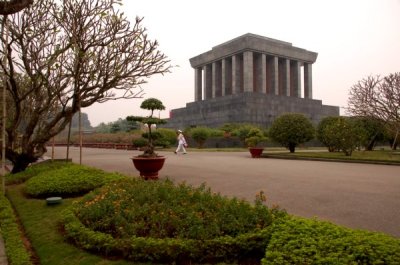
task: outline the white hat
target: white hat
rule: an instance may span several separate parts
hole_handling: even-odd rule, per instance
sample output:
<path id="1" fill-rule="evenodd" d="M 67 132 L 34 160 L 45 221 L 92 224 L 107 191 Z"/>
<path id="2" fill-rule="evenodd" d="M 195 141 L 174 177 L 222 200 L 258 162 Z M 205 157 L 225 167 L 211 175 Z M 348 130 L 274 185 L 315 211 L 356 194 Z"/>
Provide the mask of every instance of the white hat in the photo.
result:
<path id="1" fill-rule="evenodd" d="M 180 133 L 182 133 L 182 131 L 180 130 L 176 130 Z"/>

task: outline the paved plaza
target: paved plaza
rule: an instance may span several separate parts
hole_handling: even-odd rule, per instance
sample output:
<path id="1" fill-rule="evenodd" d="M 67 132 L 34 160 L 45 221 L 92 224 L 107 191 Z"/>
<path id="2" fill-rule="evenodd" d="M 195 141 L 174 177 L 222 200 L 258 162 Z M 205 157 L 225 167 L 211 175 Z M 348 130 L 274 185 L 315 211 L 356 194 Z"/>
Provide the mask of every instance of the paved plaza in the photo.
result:
<path id="1" fill-rule="evenodd" d="M 205 183 L 214 191 L 229 196 L 234 196 L 252 201 L 257 193 L 262 190 L 267 196 L 269 205 L 277 204 L 292 214 L 307 217 L 316 217 L 349 227 L 384 232 L 400 238 L 400 167 L 396 166 L 330 162 L 302 161 L 271 159 L 252 159 L 248 152 L 193 152 L 189 151 L 188 155 L 176 155 L 172 152 L 159 151 L 158 154 L 166 156 L 166 162 L 160 173 L 161 178 L 169 178 L 177 182 L 184 182 L 194 185 Z M 108 149 L 83 148 L 83 164 L 93 166 L 107 171 L 118 172 L 132 176 L 139 176 L 129 157 L 142 153 L 138 151 L 132 151 Z M 55 158 L 65 158 L 66 152 L 66 147 L 55 147 Z M 79 163 L 79 148 L 71 147 L 70 155 L 75 163 Z M 46 154 L 51 156 L 51 146 Z"/>

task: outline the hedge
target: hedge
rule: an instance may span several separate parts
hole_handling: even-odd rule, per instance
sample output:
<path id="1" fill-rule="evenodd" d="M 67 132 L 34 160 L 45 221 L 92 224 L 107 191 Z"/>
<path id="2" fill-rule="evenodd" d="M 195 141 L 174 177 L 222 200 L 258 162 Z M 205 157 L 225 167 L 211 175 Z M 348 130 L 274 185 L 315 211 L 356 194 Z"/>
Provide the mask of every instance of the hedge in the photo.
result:
<path id="1" fill-rule="evenodd" d="M 360 230 L 355 230 L 343 227 L 324 221 L 295 217 L 287 218 L 275 223 L 271 231 L 272 236 L 266 251 L 266 255 L 262 262 L 263 265 L 304 264 L 324 264 L 328 265 L 351 264 L 400 264 L 400 240 L 384 234 Z"/>
<path id="2" fill-rule="evenodd" d="M 30 166 L 25 170 L 21 172 L 14 174 L 7 174 L 6 177 L 6 183 L 7 185 L 18 184 L 22 183 L 35 176 L 43 172 L 44 172 L 65 167 L 66 167 L 72 164 L 64 161 L 54 161 L 48 160 L 38 163 L 36 163 Z"/>
<path id="3" fill-rule="evenodd" d="M 116 173 L 107 173 L 101 170 L 74 164 L 69 165 L 58 169 L 45 171 L 40 173 L 34 177 L 29 179 L 26 183 L 25 191 L 29 196 L 37 198 L 44 198 L 52 196 L 57 196 L 70 197 L 82 195 L 113 180 L 125 178 L 126 177 Z"/>
<path id="4" fill-rule="evenodd" d="M 18 227 L 16 218 L 13 211 L 10 203 L 6 197 L 0 192 L 0 232 L 3 238 L 5 244 L 5 248 L 8 261 L 10 265 L 28 265 L 32 264 L 29 253 L 25 247 L 23 242 L 21 233 Z"/>
<path id="5" fill-rule="evenodd" d="M 168 263 L 181 260 L 193 260 L 197 262 L 213 262 L 222 261 L 227 262 L 242 259 L 251 256 L 257 256 L 265 249 L 271 236 L 269 229 L 264 229 L 250 233 L 242 234 L 236 237 L 226 236 L 220 237 L 210 240 L 179 239 L 169 238 L 160 239 L 156 238 L 132 237 L 129 239 L 122 239 L 114 238 L 108 234 L 95 231 L 85 227 L 75 215 L 71 209 L 68 209 L 63 212 L 63 218 L 64 230 L 68 239 L 70 239 L 83 249 L 91 251 L 95 251 L 104 255 L 120 255 L 126 259 L 136 261 L 144 261 Z"/>

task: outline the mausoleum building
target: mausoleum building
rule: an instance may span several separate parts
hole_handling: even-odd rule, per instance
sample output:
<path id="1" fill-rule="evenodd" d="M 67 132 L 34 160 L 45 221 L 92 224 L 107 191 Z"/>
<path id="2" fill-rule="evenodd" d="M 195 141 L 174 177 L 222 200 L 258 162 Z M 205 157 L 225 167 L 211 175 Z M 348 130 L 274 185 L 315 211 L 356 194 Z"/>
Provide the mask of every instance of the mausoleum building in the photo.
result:
<path id="1" fill-rule="evenodd" d="M 275 118 L 284 113 L 303 113 L 317 124 L 324 116 L 339 116 L 339 107 L 322 105 L 322 101 L 313 99 L 312 72 L 312 66 L 317 58 L 317 53 L 296 47 L 290 43 L 249 33 L 214 47 L 211 50 L 190 59 L 191 65 L 194 69 L 194 102 L 187 103 L 185 108 L 171 110 L 168 127 L 177 128 L 183 128 L 191 126 L 202 126 L 217 127 L 225 123 L 250 123 L 268 127 Z"/>

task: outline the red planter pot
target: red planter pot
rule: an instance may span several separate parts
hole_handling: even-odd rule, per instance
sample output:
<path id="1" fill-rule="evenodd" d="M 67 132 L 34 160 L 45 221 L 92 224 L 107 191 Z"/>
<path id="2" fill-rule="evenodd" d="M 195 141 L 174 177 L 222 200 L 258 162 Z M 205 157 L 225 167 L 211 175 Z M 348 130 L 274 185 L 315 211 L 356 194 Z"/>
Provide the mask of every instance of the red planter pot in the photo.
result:
<path id="1" fill-rule="evenodd" d="M 151 179 L 154 180 L 158 179 L 158 173 L 161 169 L 163 166 L 166 158 L 163 156 L 159 156 L 155 157 L 135 157 L 131 158 L 136 169 L 140 172 L 140 176 L 144 179 L 147 180 Z"/>
<path id="2" fill-rule="evenodd" d="M 249 150 L 251 154 L 252 158 L 260 158 L 262 153 L 264 149 L 265 148 L 257 147 L 250 147 Z"/>

